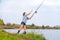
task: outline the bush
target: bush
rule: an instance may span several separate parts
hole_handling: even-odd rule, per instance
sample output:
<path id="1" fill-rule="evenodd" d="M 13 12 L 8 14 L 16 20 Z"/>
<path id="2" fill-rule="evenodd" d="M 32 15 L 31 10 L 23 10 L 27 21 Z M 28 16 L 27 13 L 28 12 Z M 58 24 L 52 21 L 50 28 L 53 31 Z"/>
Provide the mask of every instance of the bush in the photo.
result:
<path id="1" fill-rule="evenodd" d="M 51 27 L 48 25 L 46 26 L 44 27 L 48 29 Z"/>
<path id="2" fill-rule="evenodd" d="M 31 27 L 35 27 L 35 24 L 32 24 Z"/>
<path id="3" fill-rule="evenodd" d="M 43 30 L 45 28 L 43 24 L 42 26 Z"/>
<path id="4" fill-rule="evenodd" d="M 6 26 L 11 26 L 11 23 L 7 23 Z"/>
<path id="5" fill-rule="evenodd" d="M 0 25 L 4 25 L 4 21 L 0 19 Z"/>

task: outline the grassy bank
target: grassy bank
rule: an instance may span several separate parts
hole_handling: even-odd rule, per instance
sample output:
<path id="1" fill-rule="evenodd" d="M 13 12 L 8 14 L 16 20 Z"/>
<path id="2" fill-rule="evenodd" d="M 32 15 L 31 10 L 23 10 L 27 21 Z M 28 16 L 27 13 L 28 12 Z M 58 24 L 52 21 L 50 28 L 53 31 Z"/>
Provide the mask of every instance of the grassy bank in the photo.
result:
<path id="1" fill-rule="evenodd" d="M 21 35 L 17 34 L 11 34 L 6 32 L 2 30 L 0 30 L 0 40 L 46 40 L 44 36 L 41 34 L 28 33 L 29 34 L 19 34 Z"/>

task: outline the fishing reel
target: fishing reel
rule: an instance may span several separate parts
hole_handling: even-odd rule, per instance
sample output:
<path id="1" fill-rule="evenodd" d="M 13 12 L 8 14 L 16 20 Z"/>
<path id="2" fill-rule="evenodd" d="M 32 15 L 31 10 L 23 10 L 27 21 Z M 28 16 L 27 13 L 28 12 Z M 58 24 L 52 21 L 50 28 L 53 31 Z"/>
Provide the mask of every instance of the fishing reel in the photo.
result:
<path id="1" fill-rule="evenodd" d="M 37 11 L 33 12 L 36 13 L 37 13 Z"/>

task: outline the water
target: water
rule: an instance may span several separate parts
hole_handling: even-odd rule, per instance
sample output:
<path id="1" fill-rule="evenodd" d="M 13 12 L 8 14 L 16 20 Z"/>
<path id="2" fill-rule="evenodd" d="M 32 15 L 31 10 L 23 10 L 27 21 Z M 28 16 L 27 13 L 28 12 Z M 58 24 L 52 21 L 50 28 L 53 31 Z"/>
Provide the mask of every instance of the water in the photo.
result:
<path id="1" fill-rule="evenodd" d="M 29 32 L 33 32 L 41 34 L 43 34 L 47 40 L 60 40 L 60 30 L 52 29 L 27 29 L 27 34 Z M 17 33 L 18 29 L 3 29 L 6 31 L 10 33 Z M 23 31 L 22 29 L 21 33 L 25 32 Z"/>

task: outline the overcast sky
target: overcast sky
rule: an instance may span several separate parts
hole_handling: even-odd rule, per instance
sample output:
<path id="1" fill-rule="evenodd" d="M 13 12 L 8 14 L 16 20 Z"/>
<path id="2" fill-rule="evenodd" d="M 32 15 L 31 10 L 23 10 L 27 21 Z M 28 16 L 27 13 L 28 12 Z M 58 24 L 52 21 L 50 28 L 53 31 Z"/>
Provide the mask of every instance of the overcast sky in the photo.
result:
<path id="1" fill-rule="evenodd" d="M 32 9 L 35 10 L 39 5 L 39 3 L 40 5 L 43 0 L 0 0 L 0 18 L 2 18 L 3 19 L 5 23 L 13 23 L 20 24 L 20 23 L 22 20 L 22 14 L 25 10 L 27 13 Z M 41 7 L 38 11 L 38 13 L 36 13 L 32 19 L 27 22 L 27 24 L 31 24 L 34 23 L 36 25 L 48 25 L 52 26 L 56 25 L 60 25 L 60 0 L 45 0 L 42 6 Z"/>

